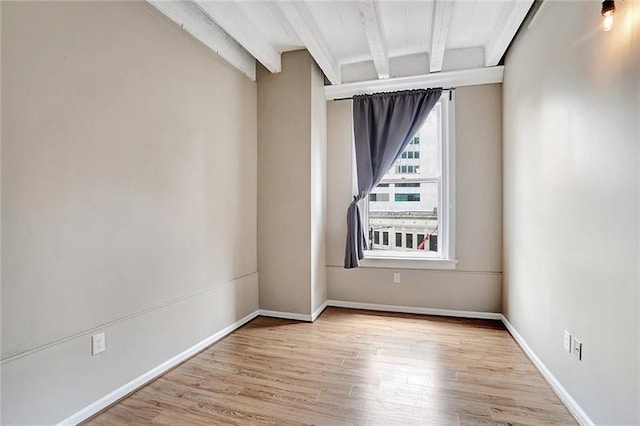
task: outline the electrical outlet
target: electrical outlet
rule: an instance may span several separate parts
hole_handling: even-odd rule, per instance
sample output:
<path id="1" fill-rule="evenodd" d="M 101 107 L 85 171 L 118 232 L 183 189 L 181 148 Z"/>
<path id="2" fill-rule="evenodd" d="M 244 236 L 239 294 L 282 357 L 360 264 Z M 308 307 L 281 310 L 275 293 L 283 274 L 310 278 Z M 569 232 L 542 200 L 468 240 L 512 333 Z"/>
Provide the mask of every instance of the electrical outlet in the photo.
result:
<path id="1" fill-rule="evenodd" d="M 91 336 L 92 346 L 92 355 L 96 355 L 106 350 L 106 343 L 105 334 L 104 332 Z"/>
<path id="2" fill-rule="evenodd" d="M 394 284 L 397 284 L 401 282 L 401 276 L 400 272 L 394 272 L 393 276 L 393 280 Z"/>
<path id="3" fill-rule="evenodd" d="M 564 334 L 563 345 L 565 350 L 570 353 L 572 352 L 571 347 L 571 343 L 572 337 L 570 333 L 566 330 L 565 329 Z"/>
<path id="4" fill-rule="evenodd" d="M 573 353 L 575 357 L 579 360 L 583 359 L 582 358 L 582 342 L 580 341 L 576 338 L 574 338 L 573 343 Z"/>

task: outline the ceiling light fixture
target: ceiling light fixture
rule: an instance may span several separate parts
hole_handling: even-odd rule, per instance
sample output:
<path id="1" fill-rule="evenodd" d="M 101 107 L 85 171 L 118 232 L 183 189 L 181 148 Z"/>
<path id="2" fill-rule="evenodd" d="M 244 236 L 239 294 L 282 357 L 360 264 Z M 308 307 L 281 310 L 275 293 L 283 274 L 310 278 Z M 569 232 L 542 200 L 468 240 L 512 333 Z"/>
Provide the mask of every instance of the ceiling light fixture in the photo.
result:
<path id="1" fill-rule="evenodd" d="M 601 14 L 603 18 L 602 25 L 604 31 L 609 31 L 612 29 L 614 21 L 615 4 L 614 0 L 604 0 L 602 3 L 602 7 Z"/>

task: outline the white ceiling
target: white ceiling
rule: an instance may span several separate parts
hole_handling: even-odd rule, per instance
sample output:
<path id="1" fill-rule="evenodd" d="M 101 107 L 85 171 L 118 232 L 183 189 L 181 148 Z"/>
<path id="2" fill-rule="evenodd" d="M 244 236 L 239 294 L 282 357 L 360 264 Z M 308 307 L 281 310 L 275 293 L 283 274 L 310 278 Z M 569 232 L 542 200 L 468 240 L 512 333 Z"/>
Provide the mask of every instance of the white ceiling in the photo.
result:
<path id="1" fill-rule="evenodd" d="M 255 79 L 255 59 L 272 72 L 280 72 L 280 56 L 282 52 L 306 48 L 314 58 L 331 84 L 421 75 L 446 71 L 492 67 L 497 65 L 533 3 L 533 0 L 424 0 L 420 1 L 382 0 L 300 0 L 292 1 L 261 0 L 256 1 L 230 0 L 221 1 L 199 0 L 183 0 L 177 1 L 147 0 L 171 19 L 248 75 Z"/>

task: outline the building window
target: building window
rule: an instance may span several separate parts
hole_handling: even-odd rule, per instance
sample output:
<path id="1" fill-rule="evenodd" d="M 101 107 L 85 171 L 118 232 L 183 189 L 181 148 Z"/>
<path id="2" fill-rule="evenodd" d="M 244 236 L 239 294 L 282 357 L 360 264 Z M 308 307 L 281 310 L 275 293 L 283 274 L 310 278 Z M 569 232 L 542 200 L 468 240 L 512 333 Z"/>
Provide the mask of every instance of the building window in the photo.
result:
<path id="1" fill-rule="evenodd" d="M 387 193 L 370 193 L 369 196 L 369 201 L 386 202 L 390 201 L 389 200 L 389 194 Z"/>
<path id="2" fill-rule="evenodd" d="M 404 159 L 419 159 L 420 157 L 420 152 L 418 151 L 405 151 L 401 154 L 401 158 Z"/>
<path id="3" fill-rule="evenodd" d="M 365 202 L 365 221 L 368 229 L 374 230 L 374 245 L 364 253 L 366 257 L 376 256 L 398 258 L 420 258 L 453 259 L 453 247 L 448 238 L 452 234 L 453 203 L 450 195 L 454 195 L 452 179 L 449 173 L 453 166 L 453 159 L 449 154 L 452 150 L 449 119 L 453 113 L 453 104 L 447 93 L 440 99 L 419 131 L 383 178 L 378 187 L 385 189 L 378 191 L 374 187 L 371 202 Z M 384 230 L 381 246 L 377 230 Z M 389 246 L 389 234 L 395 238 L 394 244 Z M 382 195 L 387 197 L 381 202 Z"/>
<path id="4" fill-rule="evenodd" d="M 374 234 L 374 244 L 379 244 L 379 231 L 375 231 Z"/>
<path id="5" fill-rule="evenodd" d="M 398 202 L 406 201 L 415 202 L 419 202 L 420 200 L 420 194 L 418 193 L 396 193 L 395 196 L 395 201 Z"/>

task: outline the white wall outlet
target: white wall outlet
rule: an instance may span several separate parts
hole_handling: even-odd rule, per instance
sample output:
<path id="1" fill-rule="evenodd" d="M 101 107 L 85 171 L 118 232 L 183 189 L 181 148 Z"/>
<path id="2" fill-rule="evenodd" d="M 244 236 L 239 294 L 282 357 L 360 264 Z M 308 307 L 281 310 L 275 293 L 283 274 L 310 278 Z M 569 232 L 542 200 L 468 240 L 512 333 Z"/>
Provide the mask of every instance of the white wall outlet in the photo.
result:
<path id="1" fill-rule="evenodd" d="M 393 280 L 394 284 L 397 284 L 401 282 L 401 276 L 400 272 L 394 272 L 393 276 Z"/>
<path id="2" fill-rule="evenodd" d="M 576 338 L 574 338 L 573 343 L 573 353 L 575 357 L 579 360 L 583 359 L 582 358 L 582 342 L 581 342 Z"/>
<path id="3" fill-rule="evenodd" d="M 104 332 L 91 336 L 92 348 L 92 355 L 95 355 L 102 352 L 106 350 L 106 343 L 105 334 Z"/>
<path id="4" fill-rule="evenodd" d="M 565 350 L 570 353 L 572 352 L 571 347 L 572 336 L 571 335 L 566 329 L 564 332 L 564 334 L 563 345 Z"/>

